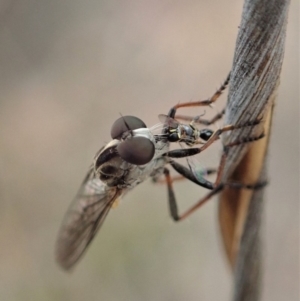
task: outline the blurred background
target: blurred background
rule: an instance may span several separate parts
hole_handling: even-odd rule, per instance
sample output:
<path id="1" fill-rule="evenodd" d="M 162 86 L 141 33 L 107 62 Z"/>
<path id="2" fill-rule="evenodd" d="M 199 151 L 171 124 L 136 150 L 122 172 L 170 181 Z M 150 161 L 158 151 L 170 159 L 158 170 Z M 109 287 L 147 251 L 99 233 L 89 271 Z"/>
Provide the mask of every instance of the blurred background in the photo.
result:
<path id="1" fill-rule="evenodd" d="M 86 254 L 72 273 L 63 272 L 54 261 L 54 245 L 58 229 L 64 214 L 76 192 L 97 150 L 110 139 L 110 126 L 121 114 L 138 116 L 150 126 L 158 122 L 157 114 L 166 113 L 175 103 L 209 97 L 225 78 L 231 66 L 243 1 L 134 1 L 22 0 L 0 0 L 0 167 L 0 300 L 157 300 L 230 300 L 232 276 L 223 251 L 217 221 L 217 199 L 211 201 L 187 220 L 180 223 L 173 223 L 168 213 L 166 188 L 162 185 L 154 185 L 149 181 L 142 184 L 127 195 L 118 208 L 110 213 L 103 227 Z M 299 17 L 299 2 L 291 1 L 285 55 L 269 154 L 269 172 L 270 184 L 266 190 L 265 218 L 263 231 L 264 245 L 264 279 L 263 300 L 298 300 L 299 296 Z M 197 200 L 206 190 L 191 183 L 183 182 L 174 185 L 181 212 Z M 215 149 L 199 157 L 202 166 L 218 165 L 219 151 Z M 221 100 L 217 107 L 222 110 Z"/>

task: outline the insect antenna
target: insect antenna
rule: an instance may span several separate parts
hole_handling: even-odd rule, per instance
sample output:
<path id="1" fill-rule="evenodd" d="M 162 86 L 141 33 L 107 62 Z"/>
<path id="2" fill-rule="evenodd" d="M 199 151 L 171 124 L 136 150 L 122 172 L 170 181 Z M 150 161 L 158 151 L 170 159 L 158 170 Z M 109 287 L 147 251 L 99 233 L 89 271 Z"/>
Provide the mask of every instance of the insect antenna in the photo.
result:
<path id="1" fill-rule="evenodd" d="M 122 114 L 120 113 L 119 113 L 121 117 L 122 118 L 125 125 L 127 129 L 130 133 L 132 136 L 132 129 L 131 131 L 130 127 L 126 121 L 126 120 Z"/>

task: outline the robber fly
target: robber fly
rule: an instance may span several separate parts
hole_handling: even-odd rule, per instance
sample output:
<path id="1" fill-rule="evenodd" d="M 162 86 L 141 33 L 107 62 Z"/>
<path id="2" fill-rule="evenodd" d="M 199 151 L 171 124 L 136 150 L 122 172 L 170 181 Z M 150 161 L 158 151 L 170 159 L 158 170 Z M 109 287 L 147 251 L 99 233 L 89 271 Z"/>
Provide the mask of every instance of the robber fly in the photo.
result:
<path id="1" fill-rule="evenodd" d="M 193 143 L 203 143 L 208 140 L 213 131 L 207 129 L 202 131 L 188 125 L 181 124 L 174 119 L 166 115 L 161 115 L 160 119 L 164 121 L 162 133 L 155 135 L 152 129 L 147 128 L 144 122 L 138 118 L 133 116 L 123 116 L 116 120 L 111 129 L 111 134 L 112 140 L 97 153 L 91 166 L 74 200 L 65 217 L 59 233 L 57 244 L 56 255 L 58 262 L 63 268 L 68 269 L 74 265 L 86 249 L 100 227 L 113 204 L 117 199 L 121 198 L 131 189 L 148 178 L 156 179 L 165 172 L 165 167 L 170 161 L 168 154 L 169 150 L 170 142 L 184 142 L 189 145 Z M 185 171 L 189 170 L 185 167 Z"/>
<path id="2" fill-rule="evenodd" d="M 110 209 L 115 202 L 140 183 L 149 178 L 156 180 L 161 176 L 165 175 L 168 192 L 169 205 L 172 218 L 176 221 L 181 220 L 190 214 L 213 195 L 222 189 L 222 184 L 218 185 L 207 180 L 203 177 L 195 175 L 195 171 L 179 163 L 173 159 L 193 156 L 203 151 L 224 132 L 245 126 L 258 124 L 250 123 L 240 126 L 229 125 L 214 131 L 207 129 L 199 130 L 195 127 L 195 123 L 201 123 L 200 117 L 191 118 L 190 124 L 181 123 L 175 119 L 177 109 L 181 107 L 202 106 L 211 105 L 220 95 L 228 83 L 229 76 L 223 85 L 210 99 L 202 101 L 178 104 L 171 109 L 167 115 L 158 116 L 162 122 L 161 133 L 155 134 L 157 127 L 147 128 L 144 122 L 135 116 L 122 116 L 113 123 L 111 130 L 111 141 L 96 154 L 93 162 L 73 202 L 65 215 L 63 223 L 60 229 L 56 246 L 56 258 L 59 264 L 65 269 L 70 269 L 81 257 L 103 223 Z M 212 191 L 185 213 L 179 216 L 178 212 L 172 182 L 168 168 L 168 163 L 183 177 Z M 180 142 L 190 147 L 170 150 L 170 144 Z M 223 114 L 219 114 L 211 120 L 216 121 Z M 204 124 L 213 123 L 205 120 Z M 249 141 L 257 140 L 256 138 Z"/>

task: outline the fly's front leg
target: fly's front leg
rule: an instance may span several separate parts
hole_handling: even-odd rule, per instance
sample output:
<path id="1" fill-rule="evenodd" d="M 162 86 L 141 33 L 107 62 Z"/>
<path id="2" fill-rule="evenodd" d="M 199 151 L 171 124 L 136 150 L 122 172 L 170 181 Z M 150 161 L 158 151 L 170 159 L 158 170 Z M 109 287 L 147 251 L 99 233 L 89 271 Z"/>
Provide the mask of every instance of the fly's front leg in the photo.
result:
<path id="1" fill-rule="evenodd" d="M 215 115 L 215 116 L 208 120 L 207 119 L 197 118 L 189 116 L 181 115 L 176 115 L 176 120 L 179 120 L 192 122 L 195 124 L 199 124 L 208 126 L 213 124 L 217 121 L 222 118 L 225 112 L 225 109 L 224 109 L 219 113 Z"/>
<path id="2" fill-rule="evenodd" d="M 224 90 L 225 90 L 228 85 L 230 78 L 230 72 L 226 79 L 222 85 L 213 95 L 213 96 L 208 99 L 204 100 L 197 101 L 191 102 L 180 103 L 176 105 L 169 111 L 168 116 L 172 118 L 175 118 L 176 113 L 177 109 L 185 107 L 207 106 L 209 106 L 213 104 L 220 96 Z"/>
<path id="3" fill-rule="evenodd" d="M 222 133 L 233 130 L 242 128 L 248 126 L 254 126 L 260 123 L 260 119 L 259 121 L 250 122 L 240 125 L 228 125 L 221 128 L 215 131 L 208 140 L 205 144 L 198 148 L 180 149 L 176 150 L 172 150 L 164 154 L 167 156 L 173 158 L 179 158 L 191 156 L 195 155 L 203 151 L 207 148 L 215 141 L 219 138 Z M 258 137 L 251 137 L 247 138 L 242 141 L 237 141 L 228 146 L 232 146 L 237 145 L 243 143 L 255 141 L 262 138 L 263 137 L 262 135 Z"/>
<path id="4" fill-rule="evenodd" d="M 206 143 L 201 147 L 201 151 L 202 151 L 209 147 L 215 140 L 219 139 L 220 135 L 225 132 L 243 128 L 245 127 L 258 125 L 260 122 L 260 120 L 255 120 L 257 121 L 251 122 L 252 121 L 239 125 L 227 125 L 219 129 L 214 132 Z M 258 137 L 249 137 L 245 139 L 242 141 L 237 141 L 227 146 L 233 146 L 244 143 L 255 141 L 262 138 L 264 136 L 260 136 Z"/>
<path id="5" fill-rule="evenodd" d="M 233 143 L 228 144 L 223 147 L 223 153 L 220 162 L 217 174 L 216 183 L 215 181 L 216 186 L 219 182 L 220 183 L 225 165 L 228 154 L 229 148 L 235 146 L 239 145 L 256 141 L 261 139 L 265 136 L 263 132 L 261 135 L 252 137 L 248 137 L 241 140 L 232 142 Z"/>

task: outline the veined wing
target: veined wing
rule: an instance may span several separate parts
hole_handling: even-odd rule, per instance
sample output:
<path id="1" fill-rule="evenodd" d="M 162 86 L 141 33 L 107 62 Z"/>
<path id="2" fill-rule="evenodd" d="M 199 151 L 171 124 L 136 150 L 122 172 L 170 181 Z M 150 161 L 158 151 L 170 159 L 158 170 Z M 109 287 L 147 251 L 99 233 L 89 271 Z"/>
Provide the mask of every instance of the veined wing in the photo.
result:
<path id="1" fill-rule="evenodd" d="M 168 116 L 164 114 L 159 114 L 158 117 L 160 121 L 161 122 L 166 126 L 174 128 L 177 128 L 179 124 L 179 122 L 175 119 Z"/>
<path id="2" fill-rule="evenodd" d="M 101 226 L 111 207 L 117 198 L 123 191 L 115 187 L 109 187 L 99 179 L 95 178 L 94 169 L 91 167 L 79 190 L 77 195 L 71 205 L 66 214 L 58 236 L 56 247 L 56 258 L 59 264 L 66 270 L 71 268 L 80 258 L 90 243 Z"/>

